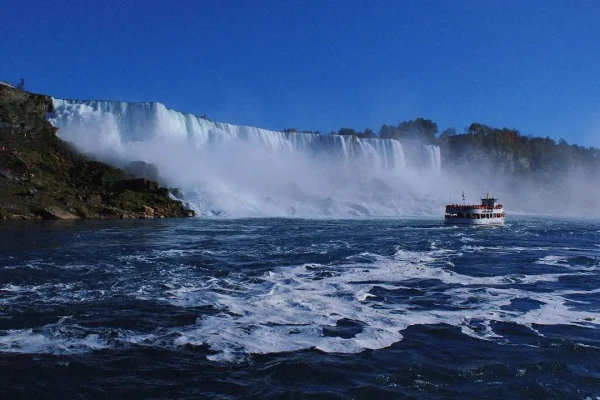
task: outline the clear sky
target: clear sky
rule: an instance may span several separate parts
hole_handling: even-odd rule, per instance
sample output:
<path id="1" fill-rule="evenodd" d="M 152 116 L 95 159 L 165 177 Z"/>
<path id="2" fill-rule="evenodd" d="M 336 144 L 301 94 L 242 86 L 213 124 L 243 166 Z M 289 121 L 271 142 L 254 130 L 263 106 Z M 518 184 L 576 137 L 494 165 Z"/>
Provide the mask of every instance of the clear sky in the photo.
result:
<path id="1" fill-rule="evenodd" d="M 460 133 L 472 122 L 519 129 L 523 134 L 565 139 L 571 143 L 600 147 L 600 1 L 510 0 L 495 1 L 463 0 L 330 1 L 326 0 L 284 1 L 199 0 L 191 1 L 91 1 L 79 0 L 45 1 L 19 0 L 0 3 L 0 79 L 15 82 L 25 77 L 26 89 L 63 98 L 161 102 L 171 109 L 202 115 L 218 121 L 275 129 L 292 128 L 328 131 L 344 127 L 379 130 L 382 124 L 394 124 L 419 117 L 432 119 L 443 129 L 454 126 Z"/>

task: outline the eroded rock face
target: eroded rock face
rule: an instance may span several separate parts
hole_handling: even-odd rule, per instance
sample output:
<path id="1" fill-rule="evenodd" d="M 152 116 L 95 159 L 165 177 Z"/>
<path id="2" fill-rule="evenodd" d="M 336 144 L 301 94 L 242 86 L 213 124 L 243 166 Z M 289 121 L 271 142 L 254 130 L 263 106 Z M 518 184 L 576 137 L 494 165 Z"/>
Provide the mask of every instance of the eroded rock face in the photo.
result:
<path id="1" fill-rule="evenodd" d="M 149 180 L 154 181 L 160 182 L 160 177 L 159 170 L 157 166 L 153 164 L 147 163 L 143 161 L 134 161 L 125 166 L 124 171 L 136 178 L 144 178 Z"/>
<path id="2" fill-rule="evenodd" d="M 122 192 L 128 190 L 134 192 L 154 192 L 158 190 L 158 182 L 152 181 L 142 178 L 139 179 L 123 180 L 116 183 L 115 184 L 112 189 L 117 192 Z"/>
<path id="3" fill-rule="evenodd" d="M 49 206 L 40 211 L 40 215 L 45 219 L 50 220 L 76 220 L 80 218 L 76 215 L 75 215 L 56 206 Z"/>

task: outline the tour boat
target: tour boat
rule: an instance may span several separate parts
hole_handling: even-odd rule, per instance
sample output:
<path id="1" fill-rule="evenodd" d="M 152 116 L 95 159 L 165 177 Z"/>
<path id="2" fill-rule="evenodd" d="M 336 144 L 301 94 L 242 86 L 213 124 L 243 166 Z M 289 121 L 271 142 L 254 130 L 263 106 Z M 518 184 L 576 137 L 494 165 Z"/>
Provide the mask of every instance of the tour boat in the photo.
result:
<path id="1" fill-rule="evenodd" d="M 491 225 L 503 225 L 505 218 L 505 214 L 503 206 L 499 203 L 497 198 L 491 197 L 487 194 L 481 201 L 481 205 L 471 205 L 465 204 L 464 191 L 462 195 L 463 200 L 463 204 L 450 204 L 446 205 L 445 214 L 445 222 L 451 224 Z"/>

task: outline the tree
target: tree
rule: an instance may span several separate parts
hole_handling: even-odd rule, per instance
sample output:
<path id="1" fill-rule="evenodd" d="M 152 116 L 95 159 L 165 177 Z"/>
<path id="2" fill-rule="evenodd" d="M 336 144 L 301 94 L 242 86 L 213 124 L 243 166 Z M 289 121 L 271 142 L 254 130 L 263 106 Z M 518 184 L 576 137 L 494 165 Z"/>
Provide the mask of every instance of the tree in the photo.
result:
<path id="1" fill-rule="evenodd" d="M 404 138 L 421 140 L 426 143 L 434 143 L 438 132 L 438 127 L 436 123 L 428 119 L 418 118 L 416 120 L 404 121 L 397 126 L 397 138 Z"/>
<path id="2" fill-rule="evenodd" d="M 24 90 L 25 88 L 25 83 L 24 78 L 21 78 L 19 81 L 19 82 L 16 86 L 17 89 L 20 90 Z"/>
<path id="3" fill-rule="evenodd" d="M 384 124 L 380 129 L 379 136 L 380 138 L 387 139 L 397 138 L 398 137 L 398 133 L 397 128 L 393 126 L 389 126 Z"/>
<path id="4" fill-rule="evenodd" d="M 560 151 L 568 151 L 569 145 L 563 138 L 559 139 L 558 144 Z"/>
<path id="5" fill-rule="evenodd" d="M 455 128 L 451 127 L 443 131 L 442 132 L 439 137 L 440 139 L 444 139 L 448 137 L 455 136 L 457 133 Z"/>
<path id="6" fill-rule="evenodd" d="M 350 128 L 340 128 L 337 134 L 340 135 L 352 135 L 356 136 L 357 134 L 357 133 L 354 129 Z"/>
<path id="7" fill-rule="evenodd" d="M 358 137 L 361 138 L 375 138 L 377 137 L 374 131 L 369 128 L 365 128 L 364 132 L 358 134 Z"/>

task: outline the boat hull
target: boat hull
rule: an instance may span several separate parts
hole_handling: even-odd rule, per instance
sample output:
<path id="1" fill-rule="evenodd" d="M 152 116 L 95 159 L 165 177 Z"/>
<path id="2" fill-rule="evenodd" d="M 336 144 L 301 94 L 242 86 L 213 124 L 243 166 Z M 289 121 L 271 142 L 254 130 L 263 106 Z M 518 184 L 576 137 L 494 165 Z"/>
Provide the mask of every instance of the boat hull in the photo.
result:
<path id="1" fill-rule="evenodd" d="M 445 223 L 448 224 L 474 225 L 504 225 L 504 218 L 484 218 L 480 219 L 466 218 L 445 218 Z"/>

